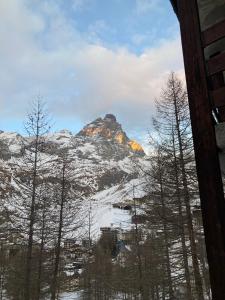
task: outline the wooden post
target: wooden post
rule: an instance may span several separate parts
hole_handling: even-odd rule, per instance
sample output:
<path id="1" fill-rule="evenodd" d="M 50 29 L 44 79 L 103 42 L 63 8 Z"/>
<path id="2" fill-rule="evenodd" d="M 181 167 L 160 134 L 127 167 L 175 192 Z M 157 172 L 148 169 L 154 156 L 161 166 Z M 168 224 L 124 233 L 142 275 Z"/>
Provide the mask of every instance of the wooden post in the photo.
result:
<path id="1" fill-rule="evenodd" d="M 201 34 L 199 22 L 198 9 L 196 0 L 179 0 L 175 2 L 180 24 L 185 68 L 189 101 L 195 152 L 200 194 L 202 212 L 209 269 L 213 300 L 225 300 L 225 205 L 223 187 L 219 163 L 217 146 L 216 145 L 215 130 L 212 115 L 212 110 L 207 83 L 207 77 L 205 63 L 201 41 Z"/>

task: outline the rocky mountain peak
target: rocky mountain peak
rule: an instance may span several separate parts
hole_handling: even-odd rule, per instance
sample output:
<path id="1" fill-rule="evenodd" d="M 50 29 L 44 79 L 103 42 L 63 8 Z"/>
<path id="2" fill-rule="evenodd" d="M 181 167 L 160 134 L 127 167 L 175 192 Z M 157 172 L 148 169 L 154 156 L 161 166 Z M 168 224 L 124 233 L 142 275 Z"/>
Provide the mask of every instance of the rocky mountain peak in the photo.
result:
<path id="1" fill-rule="evenodd" d="M 121 126 L 117 121 L 115 116 L 111 114 L 105 114 L 107 115 L 103 118 L 98 118 L 92 122 L 86 125 L 78 134 L 79 136 L 96 137 L 101 137 L 107 139 L 113 139 L 117 133 L 122 132 L 122 130 Z"/>
<path id="2" fill-rule="evenodd" d="M 127 149 L 132 151 L 132 152 L 144 155 L 144 151 L 142 147 L 135 141 L 130 140 L 126 134 L 123 130 L 121 124 L 118 123 L 116 117 L 112 114 L 106 114 L 104 118 L 98 118 L 84 127 L 76 136 L 87 137 L 96 139 L 100 138 L 106 141 L 110 142 L 114 144 L 120 145 Z"/>
<path id="3" fill-rule="evenodd" d="M 104 118 L 105 121 L 117 122 L 116 117 L 112 114 L 106 114 Z"/>

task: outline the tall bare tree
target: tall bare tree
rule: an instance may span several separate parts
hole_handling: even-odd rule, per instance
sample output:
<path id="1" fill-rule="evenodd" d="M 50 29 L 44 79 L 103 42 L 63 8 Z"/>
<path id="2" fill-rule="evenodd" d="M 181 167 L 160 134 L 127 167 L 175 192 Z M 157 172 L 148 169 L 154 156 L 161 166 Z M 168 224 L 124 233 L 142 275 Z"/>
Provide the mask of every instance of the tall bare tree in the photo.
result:
<path id="1" fill-rule="evenodd" d="M 56 227 L 57 229 L 55 233 L 56 237 L 55 251 L 54 264 L 53 276 L 51 284 L 51 299 L 55 300 L 58 292 L 60 291 L 60 282 L 59 277 L 61 258 L 62 243 L 64 238 L 76 235 L 76 230 L 82 226 L 82 220 L 79 212 L 81 208 L 82 192 L 77 189 L 75 178 L 75 169 L 67 148 L 60 153 L 58 158 L 56 164 L 58 171 L 56 178 L 58 182 L 55 186 L 55 191 L 54 196 L 56 200 L 55 205 L 55 215 L 57 224 Z"/>
<path id="2" fill-rule="evenodd" d="M 167 139 L 166 147 L 168 152 L 168 144 L 169 146 L 169 151 L 173 153 L 173 159 L 176 166 L 175 170 L 177 172 L 175 177 L 179 186 L 179 196 L 185 208 L 185 219 L 187 223 L 188 235 L 189 237 L 191 254 L 196 291 L 198 300 L 204 300 L 203 290 L 196 245 L 192 218 L 191 205 L 190 188 L 190 182 L 188 182 L 189 176 L 189 169 L 194 170 L 194 165 L 192 141 L 187 96 L 186 92 L 182 85 L 182 82 L 176 77 L 174 73 L 171 73 L 168 79 L 166 88 L 162 92 L 160 99 L 156 103 L 157 113 L 157 117 L 155 120 L 155 128 L 157 128 L 161 138 Z M 186 277 L 187 283 L 189 286 L 189 276 L 186 267 Z M 185 265 L 187 265 L 186 258 L 185 260 Z M 182 213 L 180 210 L 180 216 Z"/>
<path id="3" fill-rule="evenodd" d="M 32 268 L 34 265 L 32 259 L 32 253 L 34 244 L 35 226 L 37 222 L 38 200 L 39 191 L 42 180 L 45 163 L 44 157 L 42 153 L 45 147 L 45 138 L 50 128 L 49 115 L 43 101 L 38 97 L 31 105 L 30 110 L 27 115 L 27 118 L 24 124 L 26 133 L 26 137 L 22 145 L 22 157 L 15 159 L 14 164 L 13 178 L 14 184 L 18 187 L 16 192 L 13 194 L 14 204 L 14 225 L 22 231 L 27 244 L 25 270 L 24 278 L 23 299 L 27 300 L 31 300 L 31 284 L 33 275 Z"/>

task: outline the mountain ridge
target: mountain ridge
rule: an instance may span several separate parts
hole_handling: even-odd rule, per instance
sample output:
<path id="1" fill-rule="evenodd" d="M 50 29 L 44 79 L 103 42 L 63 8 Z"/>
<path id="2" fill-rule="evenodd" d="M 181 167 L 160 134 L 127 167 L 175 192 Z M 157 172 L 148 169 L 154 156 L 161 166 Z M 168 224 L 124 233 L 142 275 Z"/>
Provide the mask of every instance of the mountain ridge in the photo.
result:
<path id="1" fill-rule="evenodd" d="M 67 150 L 69 158 L 71 161 L 71 167 L 74 171 L 74 179 L 77 191 L 84 191 L 84 209 L 88 206 L 87 202 L 90 198 L 93 199 L 93 208 L 96 212 L 98 219 L 96 219 L 96 229 L 100 226 L 108 226 L 112 223 L 115 223 L 115 217 L 114 212 L 117 213 L 112 207 L 113 203 L 132 199 L 132 189 L 133 185 L 144 185 L 144 181 L 138 172 L 137 165 L 140 164 L 145 168 L 148 164 L 148 158 L 139 144 L 129 139 L 122 127 L 117 121 L 115 116 L 111 114 L 107 114 L 104 118 L 98 118 L 85 126 L 81 131 L 74 135 L 69 131 L 64 129 L 54 133 L 50 133 L 45 137 L 46 143 L 41 154 L 46 162 L 45 165 L 45 171 L 47 178 L 51 179 L 54 175 L 55 171 L 51 164 L 51 159 L 56 160 L 62 150 Z M 23 155 L 23 144 L 29 144 L 30 139 L 16 133 L 8 133 L 4 132 L 0 134 L 0 147 L 1 151 L 0 160 L 2 166 L 1 177 L 7 176 L 7 186 L 9 189 L 10 183 L 13 189 L 18 189 L 13 180 L 20 161 Z M 143 188 L 138 192 L 142 198 L 145 193 Z M 126 220 L 131 217 L 124 213 Z M 99 213 L 104 210 L 104 214 Z M 123 222 L 123 220 L 118 220 L 118 222 Z M 138 151 L 134 148 L 137 147 Z M 2 188 L 4 192 L 4 186 Z"/>
<path id="2" fill-rule="evenodd" d="M 118 143 L 118 144 L 122 144 L 125 145 L 131 149 L 131 151 L 135 152 L 141 155 L 145 154 L 143 149 L 141 145 L 135 141 L 134 140 L 130 140 L 125 132 L 122 128 L 121 124 L 118 123 L 116 117 L 112 114 L 106 114 L 104 118 L 98 118 L 94 121 L 86 125 L 77 135 L 77 136 L 102 137 L 108 140 L 111 140 Z"/>

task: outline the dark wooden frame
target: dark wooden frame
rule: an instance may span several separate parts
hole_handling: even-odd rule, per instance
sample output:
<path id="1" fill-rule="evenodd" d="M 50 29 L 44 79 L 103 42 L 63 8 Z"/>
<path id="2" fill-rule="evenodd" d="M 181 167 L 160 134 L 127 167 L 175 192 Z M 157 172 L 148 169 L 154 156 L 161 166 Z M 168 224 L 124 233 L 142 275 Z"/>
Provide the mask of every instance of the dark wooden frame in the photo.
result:
<path id="1" fill-rule="evenodd" d="M 221 22 L 202 33 L 201 34 L 197 3 L 196 0 L 170 0 L 178 17 L 180 24 L 184 60 L 189 102 L 194 144 L 201 203 L 203 222 L 211 285 L 213 300 L 225 300 L 225 201 L 217 148 L 215 134 L 215 122 L 212 117 L 212 110 L 215 109 L 220 112 L 218 108 L 225 105 L 225 87 L 223 83 L 219 82 L 217 73 L 225 69 L 225 58 L 224 53 L 209 59 L 206 65 L 204 54 L 204 47 L 220 39 L 225 36 L 225 22 Z M 221 80 L 221 73 L 219 77 Z"/>
<path id="2" fill-rule="evenodd" d="M 203 47 L 205 47 L 218 40 L 224 37 L 225 35 L 225 20 L 216 24 L 210 28 L 206 30 L 202 33 L 202 39 Z"/>

